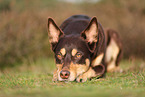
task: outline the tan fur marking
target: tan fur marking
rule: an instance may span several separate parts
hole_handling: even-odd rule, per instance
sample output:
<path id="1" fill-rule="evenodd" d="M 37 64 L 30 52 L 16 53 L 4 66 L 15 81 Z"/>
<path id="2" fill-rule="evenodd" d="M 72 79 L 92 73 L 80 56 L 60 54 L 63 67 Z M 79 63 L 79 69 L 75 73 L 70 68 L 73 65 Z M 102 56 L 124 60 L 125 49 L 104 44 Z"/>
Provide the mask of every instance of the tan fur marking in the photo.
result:
<path id="1" fill-rule="evenodd" d="M 120 72 L 120 73 L 124 71 L 118 66 L 110 67 L 112 66 L 111 64 L 109 68 L 107 68 L 107 72 Z"/>
<path id="2" fill-rule="evenodd" d="M 114 40 L 112 39 L 110 42 L 110 43 L 106 50 L 105 62 L 107 63 L 107 71 L 110 72 L 114 71 L 116 68 L 116 63 L 115 62 L 117 58 L 117 56 L 119 52 L 119 48 Z"/>
<path id="3" fill-rule="evenodd" d="M 80 82 L 80 79 L 82 79 L 82 82 L 88 81 L 86 80 L 89 79 L 92 77 L 96 77 L 97 76 L 94 70 L 90 67 L 88 71 L 81 75 L 77 78 L 77 82 Z"/>
<path id="4" fill-rule="evenodd" d="M 88 78 L 95 77 L 96 75 L 95 71 L 91 68 L 85 73 L 84 72 L 84 76 L 86 76 Z"/>
<path id="5" fill-rule="evenodd" d="M 76 64 L 77 77 L 78 75 L 79 77 L 79 75 L 84 73 L 85 72 L 89 69 L 90 62 L 89 59 L 87 59 L 85 60 L 86 64 Z"/>
<path id="6" fill-rule="evenodd" d="M 102 71 L 101 71 L 97 73 L 94 71 L 94 68 L 93 70 L 91 66 L 88 71 L 78 77 L 77 80 L 79 83 L 82 79 L 82 82 L 88 81 L 86 80 L 89 79 L 93 77 L 99 77 L 102 73 L 103 75 L 104 70 L 105 72 L 105 68 L 102 64 L 99 66 L 102 66 Z"/>
<path id="7" fill-rule="evenodd" d="M 64 49 L 63 47 L 60 51 L 60 53 L 64 56 L 66 53 L 65 47 Z"/>
<path id="8" fill-rule="evenodd" d="M 75 56 L 77 52 L 77 49 L 73 49 L 71 54 L 73 55 L 71 56 Z"/>
<path id="9" fill-rule="evenodd" d="M 101 62 L 104 56 L 104 53 L 103 53 L 98 56 L 93 60 L 91 65 L 94 67 L 101 64 Z"/>
<path id="10" fill-rule="evenodd" d="M 56 64 L 57 69 L 60 70 L 62 69 L 62 64 Z"/>
<path id="11" fill-rule="evenodd" d="M 56 64 L 56 68 L 57 68 L 53 73 L 53 81 L 56 81 L 60 79 L 60 75 L 59 74 L 62 68 L 62 64 Z"/>
<path id="12" fill-rule="evenodd" d="M 76 72 L 76 64 L 71 63 L 70 66 L 70 74 L 69 81 L 74 81 L 77 75 Z"/>
<path id="13" fill-rule="evenodd" d="M 49 25 L 49 39 L 50 43 L 58 42 L 58 38 L 60 31 L 56 29 L 56 28 L 51 22 Z"/>
<path id="14" fill-rule="evenodd" d="M 82 64 L 75 64 L 71 63 L 70 68 L 70 75 L 69 80 L 72 81 L 78 76 L 82 74 L 88 70 L 89 66 L 90 65 Z M 89 63 L 88 60 L 87 63 Z"/>
<path id="15" fill-rule="evenodd" d="M 112 60 L 112 62 L 108 64 L 107 68 L 107 72 L 113 72 L 114 71 L 116 67 L 114 62 Z"/>
<path id="16" fill-rule="evenodd" d="M 87 59 L 84 61 L 86 62 L 86 66 L 89 66 L 90 65 L 90 61 L 91 60 Z"/>
<path id="17" fill-rule="evenodd" d="M 96 38 L 98 34 L 96 31 L 97 31 L 97 26 L 95 22 L 91 25 L 90 29 L 85 32 L 85 33 L 87 37 L 87 41 L 91 43 L 93 42 L 97 42 L 97 38 Z"/>

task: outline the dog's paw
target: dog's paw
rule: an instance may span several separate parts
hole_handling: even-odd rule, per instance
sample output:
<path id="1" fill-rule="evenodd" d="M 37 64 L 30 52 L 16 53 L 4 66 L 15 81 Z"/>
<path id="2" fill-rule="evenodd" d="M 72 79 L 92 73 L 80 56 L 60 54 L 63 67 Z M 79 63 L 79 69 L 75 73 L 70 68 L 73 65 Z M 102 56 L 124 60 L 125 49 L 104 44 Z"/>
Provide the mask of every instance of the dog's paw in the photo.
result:
<path id="1" fill-rule="evenodd" d="M 81 75 L 75 80 L 78 82 L 86 82 L 87 81 L 87 77 L 83 75 Z"/>

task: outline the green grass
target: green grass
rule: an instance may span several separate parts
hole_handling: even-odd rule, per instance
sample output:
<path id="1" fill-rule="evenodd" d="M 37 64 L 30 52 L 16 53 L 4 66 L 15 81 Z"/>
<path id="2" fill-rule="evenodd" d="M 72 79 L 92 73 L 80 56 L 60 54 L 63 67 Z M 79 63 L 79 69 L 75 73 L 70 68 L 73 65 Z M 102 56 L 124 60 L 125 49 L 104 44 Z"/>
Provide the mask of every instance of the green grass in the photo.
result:
<path id="1" fill-rule="evenodd" d="M 44 59 L 42 60 L 37 60 L 37 62 L 31 62 L 32 65 L 25 64 L 21 66 L 5 70 L 4 73 L 0 73 L 0 97 L 51 97 L 85 97 L 135 97 L 144 97 L 145 93 L 145 68 L 144 70 L 145 65 L 144 61 L 140 60 L 130 60 L 132 61 L 125 60 L 120 63 L 122 64 L 120 64 L 124 71 L 123 73 L 107 73 L 106 78 L 100 79 L 99 80 L 93 79 L 92 81 L 88 81 L 84 83 L 70 82 L 66 83 L 62 82 L 58 82 L 56 83 L 52 82 L 52 73 L 54 68 L 55 68 L 53 59 Z"/>

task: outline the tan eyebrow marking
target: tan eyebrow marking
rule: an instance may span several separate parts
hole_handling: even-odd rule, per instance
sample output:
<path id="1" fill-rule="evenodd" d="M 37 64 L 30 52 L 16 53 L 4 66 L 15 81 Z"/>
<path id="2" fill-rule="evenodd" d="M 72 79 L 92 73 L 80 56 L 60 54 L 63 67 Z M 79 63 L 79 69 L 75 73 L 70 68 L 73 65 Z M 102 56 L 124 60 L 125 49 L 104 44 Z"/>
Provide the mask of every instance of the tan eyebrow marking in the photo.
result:
<path id="1" fill-rule="evenodd" d="M 73 49 L 71 54 L 73 55 L 71 56 L 75 56 L 77 52 L 77 49 Z"/>
<path id="2" fill-rule="evenodd" d="M 65 47 L 64 49 L 63 47 L 60 51 L 60 53 L 64 56 L 66 53 Z"/>

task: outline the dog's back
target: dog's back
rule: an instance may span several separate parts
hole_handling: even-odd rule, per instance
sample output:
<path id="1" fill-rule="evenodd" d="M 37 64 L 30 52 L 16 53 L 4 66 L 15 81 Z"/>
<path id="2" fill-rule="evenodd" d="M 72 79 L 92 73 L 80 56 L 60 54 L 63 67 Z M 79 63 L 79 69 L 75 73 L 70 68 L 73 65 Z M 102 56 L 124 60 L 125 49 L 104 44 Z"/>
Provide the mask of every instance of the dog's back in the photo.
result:
<path id="1" fill-rule="evenodd" d="M 66 35 L 72 35 L 70 34 L 77 35 L 75 34 L 80 35 L 80 31 L 81 32 L 87 27 L 89 23 L 91 18 L 87 16 L 83 15 L 76 15 L 72 16 L 67 19 L 62 23 L 60 27 L 65 34 Z"/>

